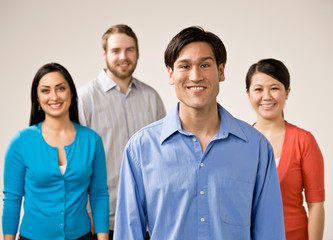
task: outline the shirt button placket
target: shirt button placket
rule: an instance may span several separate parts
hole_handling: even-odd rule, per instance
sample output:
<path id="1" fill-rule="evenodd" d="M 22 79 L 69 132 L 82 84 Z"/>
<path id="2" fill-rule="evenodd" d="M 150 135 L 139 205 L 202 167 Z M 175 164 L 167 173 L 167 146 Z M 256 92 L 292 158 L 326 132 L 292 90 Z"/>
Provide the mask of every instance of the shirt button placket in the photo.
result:
<path id="1" fill-rule="evenodd" d="M 63 236 L 65 236 L 65 225 L 64 227 L 65 221 L 65 213 L 66 197 L 65 184 L 65 180 L 63 179 L 62 191 L 63 195 L 62 202 L 63 200 L 62 205 L 63 203 L 62 210 L 60 212 L 61 217 L 60 226 L 61 231 Z"/>
<path id="2" fill-rule="evenodd" d="M 207 175 L 206 170 L 207 170 L 205 165 L 202 161 L 204 160 L 202 159 L 200 163 L 199 164 L 199 169 L 198 190 L 198 201 L 199 225 L 198 231 L 199 237 L 198 239 L 204 239 L 207 237 L 208 231 L 208 226 L 207 222 L 208 218 L 208 205 L 206 193 L 207 187 Z"/>

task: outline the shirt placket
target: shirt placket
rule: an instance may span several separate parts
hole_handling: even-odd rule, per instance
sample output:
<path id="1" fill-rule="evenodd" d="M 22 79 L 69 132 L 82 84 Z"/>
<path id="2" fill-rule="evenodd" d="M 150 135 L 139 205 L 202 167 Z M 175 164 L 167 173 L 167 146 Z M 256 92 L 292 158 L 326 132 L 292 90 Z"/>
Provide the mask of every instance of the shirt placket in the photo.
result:
<path id="1" fill-rule="evenodd" d="M 62 176 L 61 181 L 61 193 L 62 195 L 61 199 L 62 201 L 60 205 L 60 207 L 61 205 L 59 214 L 60 216 L 60 220 L 59 225 L 61 234 L 64 239 L 65 239 L 65 221 L 66 203 L 66 187 L 65 178 L 66 177 Z M 65 148 L 64 147 L 66 154 L 67 164 L 68 166 L 68 148 L 66 145 Z M 65 175 L 68 170 L 68 168 L 66 168 Z M 58 159 L 57 160 L 58 162 Z"/>
<path id="2" fill-rule="evenodd" d="M 198 174 L 197 191 L 196 195 L 197 197 L 197 213 L 198 213 L 196 221 L 198 226 L 198 239 L 201 240 L 207 239 L 209 237 L 208 232 L 209 217 L 208 213 L 207 184 L 207 168 L 204 161 L 201 145 L 199 141 L 196 136 L 192 136 L 193 148 L 195 153 L 197 170 Z"/>

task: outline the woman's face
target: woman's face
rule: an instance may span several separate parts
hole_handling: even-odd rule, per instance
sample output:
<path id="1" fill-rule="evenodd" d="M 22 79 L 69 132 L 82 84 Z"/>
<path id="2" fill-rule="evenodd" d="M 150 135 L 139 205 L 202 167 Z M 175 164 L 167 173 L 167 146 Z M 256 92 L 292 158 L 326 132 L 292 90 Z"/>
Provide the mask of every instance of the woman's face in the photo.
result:
<path id="1" fill-rule="evenodd" d="M 44 75 L 40 80 L 37 89 L 37 93 L 38 101 L 41 107 L 45 113 L 45 118 L 52 117 L 52 118 L 69 117 L 69 107 L 70 109 L 72 95 L 70 87 L 67 81 L 60 72 L 51 72 Z"/>
<path id="2" fill-rule="evenodd" d="M 250 87 L 248 93 L 249 99 L 253 107 L 257 114 L 258 120 L 262 119 L 267 120 L 275 120 L 278 118 L 283 118 L 282 112 L 290 91 L 290 87 L 287 91 L 283 84 L 277 80 L 266 74 L 260 72 L 256 72 L 252 77 Z"/>

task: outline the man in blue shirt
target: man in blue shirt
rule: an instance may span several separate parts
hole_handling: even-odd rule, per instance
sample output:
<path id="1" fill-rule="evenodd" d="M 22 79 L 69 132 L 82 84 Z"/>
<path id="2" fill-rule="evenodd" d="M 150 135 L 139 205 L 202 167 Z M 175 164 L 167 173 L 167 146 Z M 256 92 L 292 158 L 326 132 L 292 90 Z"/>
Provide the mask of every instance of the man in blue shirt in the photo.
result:
<path id="1" fill-rule="evenodd" d="M 219 83 L 225 79 L 224 72 L 227 54 L 222 41 L 214 34 L 199 27 L 189 27 L 177 34 L 170 42 L 165 52 L 165 62 L 169 75 L 169 83 L 174 86 L 179 103 L 166 117 L 138 131 L 129 141 L 124 151 L 120 180 L 115 225 L 115 239 L 137 240 L 143 239 L 147 225 L 152 240 L 177 240 L 266 239 L 285 239 L 284 230 L 282 204 L 278 178 L 272 148 L 264 136 L 246 123 L 235 118 L 216 102 L 219 91 Z"/>

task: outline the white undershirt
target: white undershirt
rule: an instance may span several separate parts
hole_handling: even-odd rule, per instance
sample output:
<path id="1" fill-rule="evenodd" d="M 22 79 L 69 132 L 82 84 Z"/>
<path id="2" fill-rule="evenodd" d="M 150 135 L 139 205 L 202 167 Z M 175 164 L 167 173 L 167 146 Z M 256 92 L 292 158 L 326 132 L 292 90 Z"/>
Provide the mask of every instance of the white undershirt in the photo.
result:
<path id="1" fill-rule="evenodd" d="M 278 167 L 279 162 L 280 160 L 280 156 L 279 158 L 275 158 L 276 167 Z"/>
<path id="2" fill-rule="evenodd" d="M 64 174 L 66 170 L 67 164 L 63 165 L 59 165 L 59 168 L 62 175 L 64 175 Z"/>

